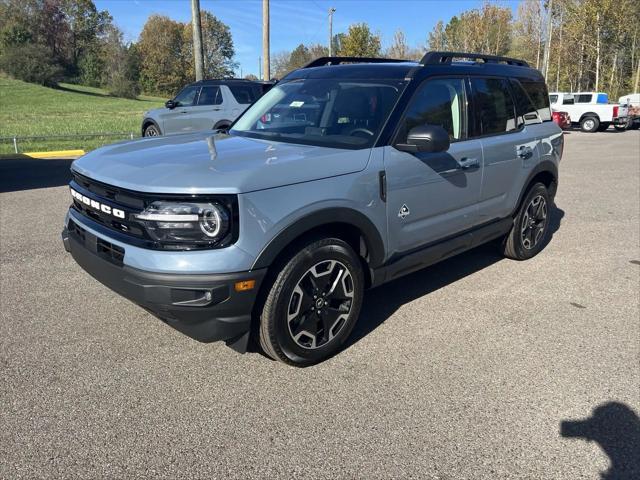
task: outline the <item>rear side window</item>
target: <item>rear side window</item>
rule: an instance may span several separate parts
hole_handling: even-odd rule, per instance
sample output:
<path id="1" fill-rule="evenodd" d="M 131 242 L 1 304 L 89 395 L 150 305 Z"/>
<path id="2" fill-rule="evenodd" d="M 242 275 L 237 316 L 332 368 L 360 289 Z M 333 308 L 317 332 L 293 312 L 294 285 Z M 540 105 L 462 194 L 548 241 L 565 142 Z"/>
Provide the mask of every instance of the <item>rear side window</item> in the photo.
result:
<path id="1" fill-rule="evenodd" d="M 575 95 L 574 100 L 575 98 L 575 103 L 590 103 L 592 99 L 592 95 L 590 94 L 578 94 L 580 95 Z"/>
<path id="2" fill-rule="evenodd" d="M 256 88 L 252 85 L 227 85 L 234 97 L 238 103 L 243 104 L 251 104 L 257 99 L 259 95 Z"/>
<path id="3" fill-rule="evenodd" d="M 563 100 L 563 105 L 573 105 L 574 103 L 574 98 L 572 97 L 565 97 Z"/>
<path id="4" fill-rule="evenodd" d="M 203 86 L 198 100 L 198 105 L 217 105 L 222 104 L 222 96 L 219 87 L 215 86 Z"/>
<path id="5" fill-rule="evenodd" d="M 496 134 L 514 131 L 518 128 L 516 123 L 515 108 L 507 80 L 494 78 L 471 78 L 475 106 L 478 118 L 480 119 L 481 134 L 484 135 Z"/>
<path id="6" fill-rule="evenodd" d="M 517 126 L 518 128 L 524 125 L 526 119 L 528 120 L 532 118 L 534 119 L 538 118 L 537 116 L 538 110 L 532 100 L 519 82 L 515 80 L 511 80 L 513 95 L 516 104 L 517 118 Z"/>
<path id="7" fill-rule="evenodd" d="M 534 81 L 519 80 L 519 82 L 522 86 L 535 106 L 539 116 L 542 121 L 551 121 L 551 111 L 549 103 L 549 98 L 546 85 L 543 81 L 536 82 Z"/>
<path id="8" fill-rule="evenodd" d="M 404 118 L 398 138 L 400 142 L 405 142 L 409 131 L 414 127 L 427 124 L 441 126 L 448 132 L 451 141 L 459 140 L 463 138 L 466 127 L 466 105 L 464 85 L 464 80 L 460 78 L 446 79 L 429 80 L 421 86 L 412 99 Z"/>

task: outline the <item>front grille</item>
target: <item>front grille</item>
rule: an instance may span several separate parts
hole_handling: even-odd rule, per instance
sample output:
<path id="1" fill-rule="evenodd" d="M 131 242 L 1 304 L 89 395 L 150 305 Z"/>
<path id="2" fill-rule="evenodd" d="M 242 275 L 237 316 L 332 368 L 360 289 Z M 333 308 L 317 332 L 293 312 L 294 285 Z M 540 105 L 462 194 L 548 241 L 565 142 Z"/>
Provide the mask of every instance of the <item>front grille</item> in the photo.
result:
<path id="1" fill-rule="evenodd" d="M 87 225 L 105 235 L 114 238 L 120 242 L 144 248 L 160 250 L 166 249 L 177 250 L 188 250 L 196 248 L 223 248 L 237 241 L 239 234 L 238 207 L 237 197 L 233 195 L 218 195 L 164 194 L 136 192 L 101 183 L 72 171 L 72 180 L 69 187 L 86 197 L 85 201 L 92 200 L 100 205 L 104 205 L 124 212 L 122 218 L 113 215 L 74 197 L 71 209 L 81 215 L 87 221 Z M 219 203 L 226 207 L 230 213 L 231 229 L 227 236 L 214 246 L 200 247 L 189 244 L 162 244 L 150 236 L 145 227 L 144 223 L 137 220 L 134 215 L 139 213 L 152 203 L 159 200 L 172 201 L 210 201 Z"/>
<path id="2" fill-rule="evenodd" d="M 132 240 L 137 240 L 147 243 L 152 241 L 142 226 L 134 219 L 133 214 L 141 212 L 146 204 L 145 199 L 136 196 L 132 193 L 99 183 L 73 172 L 73 179 L 70 185 L 73 189 L 93 200 L 125 212 L 125 218 L 118 218 L 113 215 L 92 207 L 73 197 L 72 208 L 85 217 L 112 231 L 117 232 Z"/>

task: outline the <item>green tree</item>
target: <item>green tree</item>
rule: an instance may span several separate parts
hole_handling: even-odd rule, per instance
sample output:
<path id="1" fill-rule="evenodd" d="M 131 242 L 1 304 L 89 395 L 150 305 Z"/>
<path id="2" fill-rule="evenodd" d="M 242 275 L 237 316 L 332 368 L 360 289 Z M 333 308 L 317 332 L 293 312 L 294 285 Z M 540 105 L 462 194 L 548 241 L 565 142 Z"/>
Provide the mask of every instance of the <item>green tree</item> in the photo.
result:
<path id="1" fill-rule="evenodd" d="M 177 92 L 180 88 L 193 79 L 189 74 L 188 65 L 185 60 L 183 31 L 185 27 L 183 23 L 172 20 L 166 16 L 152 15 L 147 20 L 140 35 L 137 47 L 141 57 L 140 70 L 140 81 L 144 91 L 158 94 L 171 95 Z"/>
<path id="2" fill-rule="evenodd" d="M 232 36 L 229 27 L 208 11 L 201 11 L 201 23 L 204 58 L 205 78 L 222 78 L 233 77 L 236 68 L 238 64 L 233 60 L 235 53 Z M 192 28 L 191 23 L 185 24 L 183 35 L 183 51 L 184 59 L 188 65 L 189 75 L 195 79 L 195 70 L 193 57 L 192 38 Z"/>
<path id="3" fill-rule="evenodd" d="M 348 33 L 341 38 L 341 42 L 339 54 L 344 56 L 363 57 L 376 57 L 380 56 L 381 44 L 380 35 L 373 34 L 366 23 L 354 24 L 349 26 Z"/>
<path id="4" fill-rule="evenodd" d="M 433 50 L 446 50 L 503 55 L 509 51 L 511 45 L 512 17 L 510 8 L 497 5 L 485 1 L 480 9 L 473 9 L 463 12 L 458 16 L 453 16 L 445 26 L 440 21 L 429 35 L 429 48 Z"/>
<path id="5" fill-rule="evenodd" d="M 35 83 L 47 86 L 55 86 L 62 78 L 62 69 L 49 54 L 43 46 L 35 43 L 26 43 L 18 45 L 13 45 L 5 47 L 0 58 L 0 70 L 4 71 L 15 78 L 28 82 Z"/>
<path id="6" fill-rule="evenodd" d="M 131 49 L 124 44 L 122 32 L 117 27 L 111 26 L 106 33 L 103 47 L 104 55 L 105 73 L 103 83 L 111 95 L 126 98 L 135 98 L 140 94 L 140 90 L 137 80 L 137 73 L 132 66 L 132 58 L 136 49 Z"/>

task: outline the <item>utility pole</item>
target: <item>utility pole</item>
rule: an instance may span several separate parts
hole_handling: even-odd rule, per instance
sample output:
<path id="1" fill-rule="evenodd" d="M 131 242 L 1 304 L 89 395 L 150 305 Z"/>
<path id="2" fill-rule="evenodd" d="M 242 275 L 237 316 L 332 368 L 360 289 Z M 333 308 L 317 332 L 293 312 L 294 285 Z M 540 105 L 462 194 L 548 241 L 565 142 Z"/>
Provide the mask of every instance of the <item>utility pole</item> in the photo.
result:
<path id="1" fill-rule="evenodd" d="M 262 17 L 263 21 L 263 80 L 270 80 L 270 30 L 269 7 L 269 0 L 263 0 L 263 13 Z"/>
<path id="2" fill-rule="evenodd" d="M 552 27 L 553 0 L 549 0 L 548 9 L 548 15 L 546 32 L 547 36 L 547 40 L 545 45 L 543 61 L 543 68 L 542 72 L 546 80 L 547 78 L 550 60 L 551 51 Z"/>
<path id="3" fill-rule="evenodd" d="M 192 23 L 193 37 L 193 46 L 196 81 L 199 81 L 203 79 L 204 71 L 204 64 L 201 27 L 200 9 L 199 0 L 191 0 Z"/>
<path id="4" fill-rule="evenodd" d="M 259 79 L 262 78 L 262 58 L 260 57 L 258 57 L 258 77 Z"/>
<path id="5" fill-rule="evenodd" d="M 329 56 L 333 56 L 333 37 L 332 28 L 333 18 L 333 14 L 336 10 L 336 9 L 332 7 L 330 8 L 329 9 L 329 46 L 328 50 L 329 52 Z"/>

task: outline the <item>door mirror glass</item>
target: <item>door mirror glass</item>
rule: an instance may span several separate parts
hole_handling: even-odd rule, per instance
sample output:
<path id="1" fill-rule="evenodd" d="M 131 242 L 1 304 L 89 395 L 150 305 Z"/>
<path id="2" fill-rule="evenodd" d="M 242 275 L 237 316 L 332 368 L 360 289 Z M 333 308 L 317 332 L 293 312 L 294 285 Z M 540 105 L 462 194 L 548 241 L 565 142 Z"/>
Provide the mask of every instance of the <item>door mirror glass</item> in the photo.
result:
<path id="1" fill-rule="evenodd" d="M 410 130 L 407 136 L 406 144 L 397 144 L 396 148 L 403 151 L 412 152 L 427 152 L 431 153 L 448 151 L 450 144 L 449 133 L 442 127 L 438 125 L 431 125 L 427 124 L 414 127 Z"/>
<path id="2" fill-rule="evenodd" d="M 174 109 L 176 106 L 176 104 L 173 99 L 172 101 L 171 99 L 165 102 L 165 107 L 168 109 Z"/>

